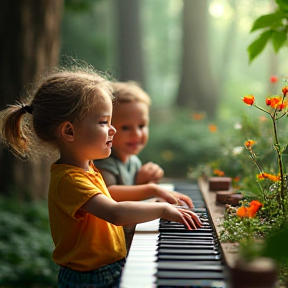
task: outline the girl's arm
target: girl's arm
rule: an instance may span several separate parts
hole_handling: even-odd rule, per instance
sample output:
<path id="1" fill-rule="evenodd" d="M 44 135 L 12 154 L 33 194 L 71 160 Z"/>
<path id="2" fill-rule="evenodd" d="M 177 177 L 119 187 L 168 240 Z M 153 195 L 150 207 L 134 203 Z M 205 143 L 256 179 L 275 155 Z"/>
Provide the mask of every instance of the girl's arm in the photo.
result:
<path id="1" fill-rule="evenodd" d="M 125 201 L 136 201 L 148 199 L 154 197 L 158 197 L 163 199 L 167 202 L 171 204 L 176 204 L 180 205 L 182 200 L 186 204 L 191 208 L 193 207 L 193 203 L 189 196 L 173 191 L 170 191 L 165 189 L 158 185 L 153 183 L 148 183 L 150 184 L 136 185 L 129 186 L 125 185 L 112 185 L 108 187 L 110 194 L 114 200 L 118 202 Z"/>
<path id="2" fill-rule="evenodd" d="M 87 201 L 80 209 L 80 210 L 84 211 L 113 224 L 120 226 L 141 223 L 161 218 L 181 223 L 185 225 L 190 230 L 203 226 L 197 215 L 192 211 L 174 207 L 174 206 L 167 203 L 148 203 L 128 201 L 122 202 L 117 202 L 109 198 L 102 194 L 97 194 Z"/>

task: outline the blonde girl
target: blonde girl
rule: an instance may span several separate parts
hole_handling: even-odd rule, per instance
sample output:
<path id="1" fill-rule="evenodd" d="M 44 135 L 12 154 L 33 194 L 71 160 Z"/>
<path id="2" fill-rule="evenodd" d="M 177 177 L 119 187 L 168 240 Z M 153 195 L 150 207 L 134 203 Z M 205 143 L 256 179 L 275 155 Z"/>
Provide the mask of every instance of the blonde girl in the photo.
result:
<path id="1" fill-rule="evenodd" d="M 126 255 L 125 239 L 122 226 L 144 222 L 159 218 L 175 221 L 183 224 L 189 229 L 195 229 L 201 225 L 197 215 L 190 211 L 175 207 L 176 199 L 168 194 L 158 195 L 170 203 L 146 203 L 130 201 L 126 198 L 113 200 L 108 191 L 101 175 L 93 164 L 92 159 L 101 159 L 109 156 L 116 131 L 111 122 L 113 103 L 113 93 L 111 85 L 102 75 L 93 71 L 86 72 L 80 69 L 71 71 L 56 71 L 44 77 L 28 100 L 8 107 L 2 111 L 1 126 L 1 137 L 5 145 L 21 158 L 31 157 L 36 153 L 45 153 L 50 150 L 59 152 L 58 158 L 51 166 L 48 202 L 51 233 L 55 247 L 51 258 L 60 266 L 58 278 L 58 287 L 62 288 L 107 287 L 117 287 Z M 48 145 L 43 150 L 43 143 Z"/>

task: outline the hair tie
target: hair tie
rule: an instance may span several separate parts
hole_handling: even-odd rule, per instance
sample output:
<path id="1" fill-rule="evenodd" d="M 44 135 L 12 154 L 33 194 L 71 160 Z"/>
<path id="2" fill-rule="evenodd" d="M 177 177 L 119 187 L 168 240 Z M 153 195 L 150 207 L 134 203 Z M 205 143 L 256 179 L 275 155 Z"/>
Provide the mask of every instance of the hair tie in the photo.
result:
<path id="1" fill-rule="evenodd" d="M 33 107 L 29 105 L 25 105 L 23 104 L 21 105 L 23 110 L 26 110 L 24 111 L 30 114 L 32 114 L 33 110 Z"/>

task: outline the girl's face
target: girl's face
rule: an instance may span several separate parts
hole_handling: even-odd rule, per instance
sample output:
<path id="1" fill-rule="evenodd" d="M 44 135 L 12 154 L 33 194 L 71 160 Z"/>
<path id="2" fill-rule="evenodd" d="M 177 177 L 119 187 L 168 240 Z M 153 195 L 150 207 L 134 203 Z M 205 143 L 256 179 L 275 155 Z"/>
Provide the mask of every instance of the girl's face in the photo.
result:
<path id="1" fill-rule="evenodd" d="M 97 100 L 91 108 L 87 114 L 79 123 L 75 123 L 74 128 L 75 133 L 74 144 L 75 149 L 80 157 L 84 160 L 89 160 L 106 158 L 110 155 L 111 151 L 113 137 L 116 132 L 115 128 L 111 125 L 112 111 L 112 101 L 109 95 L 103 93 L 103 96 L 101 100 Z"/>
<path id="2" fill-rule="evenodd" d="M 149 131 L 148 129 L 149 119 L 149 109 L 148 105 L 142 102 L 133 102 L 129 103 L 121 103 L 117 105 L 113 112 L 113 117 L 112 122 L 117 131 L 113 141 L 113 150 L 117 156 L 121 161 L 126 162 L 131 155 L 137 155 L 145 146 L 147 144 Z"/>

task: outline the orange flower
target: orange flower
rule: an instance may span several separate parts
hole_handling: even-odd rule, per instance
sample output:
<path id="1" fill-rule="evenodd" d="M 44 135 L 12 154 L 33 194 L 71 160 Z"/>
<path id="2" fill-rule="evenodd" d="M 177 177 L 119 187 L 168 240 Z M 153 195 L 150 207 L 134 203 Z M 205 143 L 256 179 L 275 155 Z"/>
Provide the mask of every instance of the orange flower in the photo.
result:
<path id="1" fill-rule="evenodd" d="M 204 117 L 205 119 L 205 114 L 203 113 L 194 113 L 192 116 L 192 117 L 194 120 L 198 120 L 198 121 L 203 119 Z"/>
<path id="2" fill-rule="evenodd" d="M 282 91 L 285 96 L 288 92 L 288 86 L 286 86 L 282 88 Z"/>
<path id="3" fill-rule="evenodd" d="M 249 213 L 249 217 L 254 217 L 258 211 L 262 206 L 262 205 L 258 200 L 254 200 L 250 202 L 249 210 L 248 215 Z"/>
<path id="4" fill-rule="evenodd" d="M 246 104 L 252 106 L 254 104 L 255 100 L 255 99 L 254 95 L 250 94 L 252 95 L 247 95 L 243 97 L 245 98 L 242 98 L 242 101 Z"/>
<path id="5" fill-rule="evenodd" d="M 281 111 L 282 110 L 287 107 L 288 103 L 285 101 L 281 103 L 280 103 L 277 108 Z"/>
<path id="6" fill-rule="evenodd" d="M 262 180 L 266 178 L 265 175 L 265 173 L 261 173 L 255 176 L 260 180 Z"/>
<path id="7" fill-rule="evenodd" d="M 226 174 L 222 171 L 218 169 L 214 169 L 213 172 L 214 174 L 221 177 L 225 175 Z"/>
<path id="8" fill-rule="evenodd" d="M 276 97 L 267 98 L 266 101 L 267 106 L 271 106 L 273 108 L 277 108 L 278 105 L 282 102 L 282 98 L 278 96 L 274 96 Z"/>
<path id="9" fill-rule="evenodd" d="M 263 173 L 261 173 L 255 176 L 260 180 L 267 179 L 267 178 L 270 179 L 270 180 L 275 182 L 280 181 L 281 178 L 280 175 L 276 176 L 278 175 L 274 175 L 262 172 Z"/>
<path id="10" fill-rule="evenodd" d="M 248 218 L 247 217 L 251 218 L 255 217 L 255 216 L 258 211 L 263 205 L 257 200 L 252 200 L 249 205 L 249 207 L 239 207 L 236 212 L 237 216 L 244 218 Z"/>
<path id="11" fill-rule="evenodd" d="M 213 124 L 209 124 L 209 131 L 212 132 L 216 132 L 217 130 L 217 126 Z"/>
<path id="12" fill-rule="evenodd" d="M 267 118 L 264 116 L 260 116 L 259 118 L 261 122 L 263 122 L 267 121 Z"/>
<path id="13" fill-rule="evenodd" d="M 271 106 L 272 108 L 281 110 L 287 107 L 288 104 L 287 101 L 283 100 L 283 98 L 278 96 L 274 96 L 276 97 L 267 98 L 266 101 L 267 106 Z"/>
<path id="14" fill-rule="evenodd" d="M 277 83 L 278 81 L 278 77 L 274 75 L 273 74 L 270 78 L 270 82 L 273 83 Z"/>
<path id="15" fill-rule="evenodd" d="M 235 176 L 233 179 L 233 181 L 238 182 L 240 181 L 240 177 L 239 176 Z"/>
<path id="16" fill-rule="evenodd" d="M 244 145 L 245 145 L 246 148 L 251 148 L 256 142 L 253 140 L 249 140 L 245 141 Z"/>
<path id="17" fill-rule="evenodd" d="M 248 208 L 246 207 L 241 207 L 239 208 L 238 208 L 236 213 L 237 215 L 238 216 L 243 218 L 245 217 L 249 217 L 248 214 Z"/>

